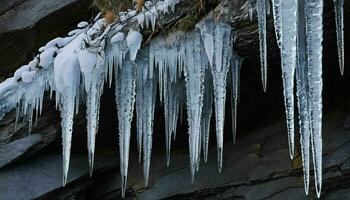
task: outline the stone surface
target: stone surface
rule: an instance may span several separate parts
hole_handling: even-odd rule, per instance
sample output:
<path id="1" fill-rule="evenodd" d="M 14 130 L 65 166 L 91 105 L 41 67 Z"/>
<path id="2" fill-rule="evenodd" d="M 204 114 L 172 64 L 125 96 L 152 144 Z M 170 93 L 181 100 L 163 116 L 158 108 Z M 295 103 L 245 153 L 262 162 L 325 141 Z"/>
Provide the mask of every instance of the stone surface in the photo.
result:
<path id="1" fill-rule="evenodd" d="M 42 142 L 42 138 L 43 139 L 41 134 L 32 134 L 28 136 L 14 141 L 6 145 L 1 145 L 0 148 L 0 168 L 1 168 L 13 162 L 28 152 L 32 147 L 37 145 L 38 143 Z"/>
<path id="2" fill-rule="evenodd" d="M 137 154 L 133 154 L 130 160 L 129 177 L 129 198 L 146 199 L 233 199 L 312 199 L 316 198 L 313 181 L 311 176 L 309 196 L 305 196 L 302 173 L 302 169 L 294 164 L 300 157 L 296 156 L 295 160 L 290 160 L 288 150 L 285 123 L 281 121 L 265 128 L 259 129 L 238 139 L 236 145 L 227 140 L 225 147 L 223 172 L 219 175 L 217 168 L 215 146 L 211 146 L 208 163 L 202 163 L 194 184 L 190 183 L 190 171 L 187 151 L 180 148 L 173 148 L 170 167 L 165 167 L 165 155 L 161 153 L 163 149 L 155 149 L 152 157 L 149 189 L 143 187 L 142 165 L 137 162 Z M 322 197 L 326 199 L 346 199 L 350 185 L 346 177 L 350 176 L 349 168 L 350 152 L 350 130 L 345 130 L 341 128 L 349 115 L 349 105 L 348 109 L 325 115 L 324 140 L 323 190 Z M 95 183 L 97 187 L 93 194 L 96 199 L 119 198 L 119 171 L 114 171 L 100 182 Z M 180 137 L 187 133 L 179 133 Z M 285 145 L 277 145 L 273 143 L 280 143 Z M 300 146 L 296 146 L 299 152 Z"/>
<path id="3" fill-rule="evenodd" d="M 59 36 L 63 36 L 67 34 L 69 30 L 73 29 L 80 21 L 85 20 L 89 21 L 93 14 L 93 10 L 89 9 L 92 1 L 90 0 L 28 0 L 1 0 L 0 5 L 0 41 L 1 45 L 0 52 L 0 80 L 12 73 L 20 66 L 28 63 L 36 54 L 38 49 L 47 42 L 52 39 Z"/>
<path id="4" fill-rule="evenodd" d="M 35 156 L 31 159 L 11 168 L 0 170 L 0 189 L 1 199 L 5 199 L 20 200 L 41 198 L 54 199 L 62 199 L 70 197 L 70 195 L 76 195 L 76 192 L 86 189 L 91 184 L 92 180 L 88 178 L 88 164 L 87 155 L 78 154 L 72 155 L 71 160 L 67 186 L 62 188 L 62 154 L 43 154 L 45 155 Z M 104 154 L 106 155 L 96 156 L 95 169 L 95 174 L 108 169 L 114 168 L 118 162 L 112 154 Z"/>

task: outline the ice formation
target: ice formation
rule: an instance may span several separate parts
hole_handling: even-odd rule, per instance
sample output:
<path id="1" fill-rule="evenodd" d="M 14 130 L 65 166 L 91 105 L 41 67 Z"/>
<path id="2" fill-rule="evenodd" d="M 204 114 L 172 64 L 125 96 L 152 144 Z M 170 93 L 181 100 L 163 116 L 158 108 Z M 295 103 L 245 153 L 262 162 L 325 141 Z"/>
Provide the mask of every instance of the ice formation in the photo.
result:
<path id="1" fill-rule="evenodd" d="M 267 34 L 266 30 L 267 6 L 266 0 L 256 0 L 257 2 L 256 4 L 257 8 L 259 32 L 259 39 L 260 53 L 261 73 L 262 84 L 264 92 L 266 92 L 267 80 Z"/>
<path id="2" fill-rule="evenodd" d="M 232 128 L 233 140 L 236 140 L 237 114 L 237 106 L 239 101 L 240 71 L 242 60 L 233 50 L 233 33 L 230 25 L 209 19 L 204 19 L 198 23 L 195 30 L 186 33 L 178 32 L 159 36 L 143 47 L 142 45 L 143 35 L 136 29 L 124 30 L 127 21 L 136 22 L 142 29 L 155 28 L 157 16 L 173 12 L 178 1 L 165 0 L 154 3 L 147 2 L 141 12 L 132 11 L 120 13 L 122 22 L 108 25 L 98 16 L 92 24 L 81 22 L 76 30 L 71 31 L 67 37 L 54 39 L 39 49 L 39 54 L 28 64 L 18 69 L 12 77 L 0 84 L 0 120 L 10 111 L 16 107 L 16 123 L 21 117 L 29 122 L 29 131 L 42 111 L 44 92 L 49 90 L 49 97 L 55 95 L 56 105 L 61 112 L 63 156 L 63 185 L 66 184 L 69 168 L 70 152 L 73 130 L 73 119 L 81 103 L 86 103 L 86 111 L 90 176 L 93 172 L 95 145 L 95 138 L 98 131 L 100 100 L 106 81 L 110 87 L 114 76 L 118 117 L 120 165 L 122 184 L 122 193 L 124 197 L 127 187 L 127 182 L 131 128 L 131 122 L 135 109 L 137 118 L 137 146 L 140 158 L 143 162 L 145 185 L 148 185 L 152 146 L 153 125 L 157 91 L 159 91 L 160 101 L 164 102 L 166 163 L 170 164 L 171 142 L 175 140 L 177 124 L 182 121 L 184 107 L 187 107 L 190 167 L 193 181 L 200 164 L 201 154 L 207 162 L 210 124 L 214 106 L 215 112 L 218 167 L 220 172 L 222 167 L 224 122 L 225 118 L 226 84 L 230 87 L 231 96 Z M 310 176 L 310 149 L 313 160 L 317 195 L 320 196 L 322 183 L 322 36 L 322 18 L 323 0 L 272 0 L 272 6 L 277 42 L 281 52 L 282 73 L 290 154 L 294 156 L 294 84 L 296 88 L 302 157 L 304 174 L 305 192 L 308 193 Z M 266 16 L 269 12 L 270 5 L 264 0 L 249 0 L 249 14 L 251 18 L 256 5 L 259 28 L 261 68 L 263 87 L 265 92 L 267 80 L 267 65 Z M 343 0 L 334 0 L 337 29 L 339 62 L 342 74 L 344 70 Z"/>
<path id="3" fill-rule="evenodd" d="M 342 76 L 344 73 L 344 7 L 344 0 L 333 0 L 335 13 L 336 29 L 337 40 L 338 50 L 338 60 L 340 68 L 340 72 Z"/>

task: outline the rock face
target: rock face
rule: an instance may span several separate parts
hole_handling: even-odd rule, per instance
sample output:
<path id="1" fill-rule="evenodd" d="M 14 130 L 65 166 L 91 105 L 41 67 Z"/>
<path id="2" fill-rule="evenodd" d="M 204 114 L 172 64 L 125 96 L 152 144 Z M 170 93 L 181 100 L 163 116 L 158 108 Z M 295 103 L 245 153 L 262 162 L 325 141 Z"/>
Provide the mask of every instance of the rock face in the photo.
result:
<path id="1" fill-rule="evenodd" d="M 38 48 L 45 44 L 50 39 L 67 34 L 67 30 L 69 30 L 82 20 L 89 20 L 93 15 L 93 11 L 89 8 L 91 4 L 91 0 L 14 0 L 2 0 L 0 4 L 0 43 L 2 44 L 0 50 L 0 81 L 2 81 L 8 74 L 13 73 L 15 69 L 31 60 L 36 53 Z"/>
<path id="2" fill-rule="evenodd" d="M 148 189 L 143 186 L 142 164 L 138 163 L 138 158 L 135 144 L 131 144 L 131 152 L 128 183 L 129 187 L 127 199 L 294 199 L 315 199 L 315 194 L 312 180 L 309 197 L 304 194 L 301 159 L 299 153 L 294 160 L 289 160 L 286 125 L 285 124 L 278 48 L 275 41 L 273 27 L 269 26 L 268 32 L 269 48 L 269 78 L 267 95 L 262 93 L 260 77 L 256 21 L 250 22 L 247 16 L 245 0 L 226 0 L 212 12 L 219 19 L 231 24 L 237 34 L 236 45 L 239 54 L 246 57 L 242 68 L 241 93 L 238 120 L 238 136 L 236 145 L 231 142 L 230 112 L 227 113 L 223 172 L 220 175 L 217 171 L 214 125 L 212 125 L 212 138 L 208 163 L 203 161 L 194 184 L 190 184 L 190 175 L 186 124 L 179 126 L 177 139 L 173 146 L 170 167 L 166 167 L 165 158 L 164 125 L 161 106 L 156 108 L 157 115 L 154 134 L 154 145 L 151 163 L 150 185 Z M 85 116 L 83 108 L 76 118 L 68 185 L 62 189 L 62 169 L 60 121 L 59 114 L 55 111 L 53 102 L 46 100 L 43 115 L 39 117 L 32 134 L 28 135 L 27 123 L 19 123 L 16 130 L 14 129 L 15 113 L 11 112 L 0 124 L 0 199 L 121 199 L 118 153 L 117 124 L 114 97 L 114 92 L 106 88 L 101 104 L 101 123 L 97 137 L 95 169 L 93 177 L 88 178 L 86 144 Z M 87 0 L 46 1 L 42 0 L 2 0 L 0 8 L 0 50 L 0 65 L 5 67 L 0 67 L 0 79 L 31 58 L 36 49 L 54 37 L 64 35 L 81 20 L 89 21 L 93 14 L 88 8 L 91 2 Z M 331 1 L 325 1 L 324 81 L 324 99 L 323 174 L 323 199 L 350 199 L 350 95 L 347 91 L 350 83 L 350 73 L 346 73 L 341 79 L 338 74 L 334 28 L 334 15 Z M 349 4 L 346 4 L 346 16 L 349 16 Z M 350 32 L 348 25 L 345 32 Z M 268 23 L 272 25 L 271 17 Z"/>

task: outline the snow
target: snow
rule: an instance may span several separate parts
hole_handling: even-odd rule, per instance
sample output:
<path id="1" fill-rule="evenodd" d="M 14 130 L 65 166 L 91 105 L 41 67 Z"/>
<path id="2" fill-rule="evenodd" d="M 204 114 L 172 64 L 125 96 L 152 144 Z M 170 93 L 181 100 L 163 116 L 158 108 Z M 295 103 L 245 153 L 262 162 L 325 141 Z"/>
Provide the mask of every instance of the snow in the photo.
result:
<path id="1" fill-rule="evenodd" d="M 142 38 L 143 38 L 142 34 L 136 31 L 130 31 L 128 34 L 128 36 L 126 38 L 127 45 L 129 49 L 130 59 L 131 61 L 135 61 L 138 50 L 141 48 Z"/>
<path id="2" fill-rule="evenodd" d="M 79 28 L 84 28 L 90 25 L 88 24 L 90 23 L 88 23 L 84 21 L 80 22 L 77 26 Z"/>
<path id="3" fill-rule="evenodd" d="M 124 34 L 125 33 L 119 32 L 118 33 L 114 35 L 111 39 L 111 43 L 114 43 L 118 42 L 123 41 L 125 37 Z"/>
<path id="4" fill-rule="evenodd" d="M 57 47 L 51 47 L 47 49 L 41 53 L 39 58 L 40 62 L 37 64 L 40 66 L 46 68 L 50 66 L 54 63 L 54 59 L 57 55 L 58 49 Z"/>
<path id="5" fill-rule="evenodd" d="M 29 83 L 33 81 L 35 74 L 36 76 L 36 71 L 24 71 L 21 75 L 22 81 L 25 83 Z"/>

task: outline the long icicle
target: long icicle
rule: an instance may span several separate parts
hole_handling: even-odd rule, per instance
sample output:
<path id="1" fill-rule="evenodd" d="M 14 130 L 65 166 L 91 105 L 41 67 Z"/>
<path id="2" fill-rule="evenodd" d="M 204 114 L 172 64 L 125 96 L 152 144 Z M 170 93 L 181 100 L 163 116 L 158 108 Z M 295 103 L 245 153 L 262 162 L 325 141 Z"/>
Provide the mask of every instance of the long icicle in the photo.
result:
<path id="1" fill-rule="evenodd" d="M 212 74 L 213 74 L 214 92 L 216 124 L 217 147 L 218 165 L 218 169 L 220 173 L 222 170 L 223 148 L 223 139 L 224 129 L 225 113 L 226 91 L 226 87 L 227 75 L 229 70 L 232 53 L 231 38 L 231 27 L 226 24 L 220 23 L 215 26 L 214 32 L 214 50 L 215 48 L 214 64 L 211 68 Z"/>
<path id="2" fill-rule="evenodd" d="M 151 75 L 150 71 L 149 60 L 145 53 L 141 54 L 141 58 L 137 60 L 137 68 L 136 72 L 138 77 L 137 84 L 141 86 L 140 94 L 137 94 L 136 98 L 141 98 L 142 110 L 139 117 L 141 117 L 142 123 L 143 154 L 143 169 L 144 173 L 145 187 L 148 187 L 149 177 L 150 163 L 152 148 L 152 143 L 154 112 L 156 100 L 156 82 L 153 73 Z"/>
<path id="3" fill-rule="evenodd" d="M 125 197 L 125 192 L 127 188 L 127 176 L 128 172 L 129 152 L 130 141 L 131 123 L 132 118 L 133 114 L 135 99 L 135 64 L 125 59 L 122 66 L 115 70 L 116 76 L 116 98 L 118 114 L 119 126 L 119 137 L 120 159 L 120 164 L 122 192 L 122 196 Z"/>
<path id="4" fill-rule="evenodd" d="M 344 0 L 333 0 L 334 6 L 335 15 L 336 27 L 337 42 L 338 50 L 338 59 L 340 70 L 341 75 L 345 74 L 344 73 Z"/>
<path id="5" fill-rule="evenodd" d="M 266 5 L 266 0 L 257 0 L 257 10 L 258 16 L 259 36 L 260 55 L 261 69 L 261 75 L 262 81 L 263 91 L 266 92 L 267 82 L 267 51 L 266 24 L 266 14 L 267 8 L 266 10 L 267 3 Z"/>
<path id="6" fill-rule="evenodd" d="M 296 52 L 297 42 L 297 11 L 298 7 L 297 0 L 284 0 L 280 2 L 281 10 L 281 57 L 282 69 L 283 89 L 284 99 L 286 112 L 287 126 L 290 155 L 291 159 L 294 157 L 294 82 L 295 70 L 297 62 L 297 56 Z"/>
<path id="7" fill-rule="evenodd" d="M 236 141 L 237 121 L 237 106 L 239 98 L 239 87 L 240 71 L 242 60 L 236 54 L 231 60 L 231 72 L 232 90 L 231 103 L 232 123 L 232 128 L 233 138 L 234 144 Z"/>
<path id="8" fill-rule="evenodd" d="M 305 19 L 304 0 L 299 0 L 298 11 L 298 36 L 297 40 L 298 48 L 298 64 L 296 68 L 297 96 L 298 101 L 299 121 L 300 133 L 301 153 L 303 166 L 304 178 L 304 187 L 306 195 L 308 195 L 309 188 L 310 172 L 309 174 L 310 168 L 310 123 L 309 119 L 310 119 L 308 107 L 309 102 L 308 91 L 308 75 L 307 52 L 306 32 L 305 27 Z"/>
<path id="9" fill-rule="evenodd" d="M 201 62 L 201 44 L 200 37 L 198 32 L 194 32 L 193 34 L 187 34 L 183 44 L 182 42 L 181 48 L 185 48 L 185 51 L 180 51 L 184 53 L 182 56 L 185 64 L 184 69 L 186 80 L 187 106 L 188 119 L 189 129 L 189 145 L 190 159 L 191 177 L 191 181 L 194 182 L 195 174 L 198 168 L 199 147 L 200 135 L 201 118 L 203 102 L 203 84 L 204 80 L 203 80 L 205 69 Z"/>
<path id="10" fill-rule="evenodd" d="M 99 66 L 96 70 L 96 75 L 92 81 L 91 87 L 89 92 L 87 94 L 87 100 L 86 104 L 87 110 L 87 117 L 86 115 L 87 121 L 88 143 L 89 166 L 90 177 L 91 175 L 92 177 L 94 163 L 95 141 L 96 135 L 98 130 L 99 122 L 99 121 L 100 99 L 102 94 L 104 83 L 104 79 L 103 75 L 104 73 L 102 69 L 105 66 Z"/>
<path id="11" fill-rule="evenodd" d="M 309 108 L 311 124 L 311 143 L 314 167 L 315 178 L 315 182 L 316 190 L 318 198 L 320 197 L 322 185 L 322 54 L 323 46 L 322 48 L 323 34 L 323 0 L 309 0 L 305 2 L 306 26 L 307 45 L 309 84 L 309 97 L 310 99 Z"/>
<path id="12" fill-rule="evenodd" d="M 204 91 L 203 108 L 204 112 L 202 112 L 201 131 L 201 138 L 203 153 L 203 157 L 206 164 L 208 157 L 208 151 L 210 128 L 210 124 L 212 115 L 213 99 L 213 82 L 211 73 L 209 69 L 207 69 L 205 75 L 204 87 Z"/>

